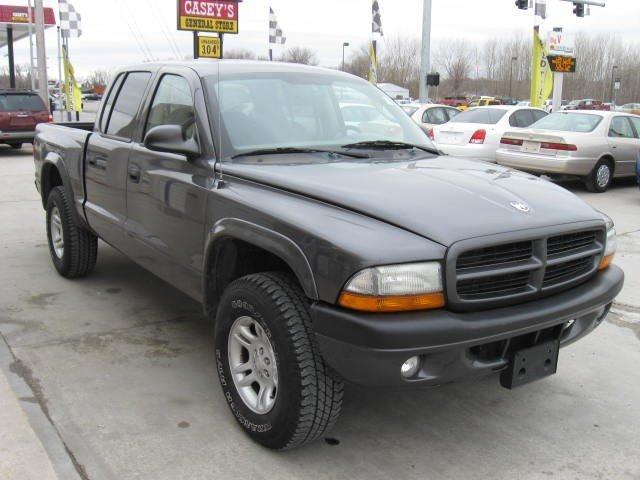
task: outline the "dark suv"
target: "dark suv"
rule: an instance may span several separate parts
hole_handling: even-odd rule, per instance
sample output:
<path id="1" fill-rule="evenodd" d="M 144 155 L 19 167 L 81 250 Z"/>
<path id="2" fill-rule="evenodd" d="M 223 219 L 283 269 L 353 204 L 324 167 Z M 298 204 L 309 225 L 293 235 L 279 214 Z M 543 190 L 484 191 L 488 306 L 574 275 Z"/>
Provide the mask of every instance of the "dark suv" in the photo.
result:
<path id="1" fill-rule="evenodd" d="M 7 144 L 16 149 L 21 148 L 23 143 L 32 143 L 35 135 L 35 129 L 37 124 L 52 122 L 52 117 L 45 104 L 37 93 L 32 91 L 12 90 L 0 90 L 0 143 Z"/>

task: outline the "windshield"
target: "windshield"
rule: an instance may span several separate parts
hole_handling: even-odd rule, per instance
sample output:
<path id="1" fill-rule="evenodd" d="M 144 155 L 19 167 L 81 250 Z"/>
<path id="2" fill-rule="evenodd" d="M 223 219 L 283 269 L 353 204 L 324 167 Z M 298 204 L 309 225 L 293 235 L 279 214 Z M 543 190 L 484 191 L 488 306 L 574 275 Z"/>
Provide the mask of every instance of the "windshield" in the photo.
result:
<path id="1" fill-rule="evenodd" d="M 252 151 L 288 148 L 337 148 L 349 144 L 374 141 L 403 142 L 430 148 L 435 148 L 422 131 L 393 100 L 379 90 L 363 80 L 346 78 L 342 75 L 315 73 L 256 72 L 237 74 L 222 75 L 219 83 L 215 77 L 205 77 L 205 85 L 210 99 L 219 105 L 223 145 L 223 159 Z"/>
<path id="2" fill-rule="evenodd" d="M 27 111 L 44 111 L 46 108 L 40 97 L 35 94 L 0 94 L 0 111 L 6 112 Z"/>
<path id="3" fill-rule="evenodd" d="M 586 133 L 594 131 L 601 121 L 603 117 L 599 115 L 592 114 L 572 113 L 574 114 L 560 112 L 551 114 L 531 125 L 529 128 L 582 133 Z"/>
<path id="4" fill-rule="evenodd" d="M 459 114 L 451 121 L 455 123 L 473 123 L 491 125 L 496 124 L 502 119 L 508 110 L 495 108 L 476 108 Z"/>

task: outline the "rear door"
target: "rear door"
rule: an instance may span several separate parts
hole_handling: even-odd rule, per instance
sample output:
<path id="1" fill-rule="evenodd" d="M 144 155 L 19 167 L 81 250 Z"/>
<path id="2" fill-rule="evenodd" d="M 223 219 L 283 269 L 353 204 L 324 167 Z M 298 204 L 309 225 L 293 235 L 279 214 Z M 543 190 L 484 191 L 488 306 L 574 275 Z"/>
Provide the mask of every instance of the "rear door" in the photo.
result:
<path id="1" fill-rule="evenodd" d="M 207 197 L 213 185 L 213 150 L 203 93 L 199 78 L 191 69 L 165 68 L 161 72 L 145 109 L 143 130 L 134 143 L 129 160 L 127 186 L 126 254 L 157 275 L 167 280 L 194 298 L 200 298 L 205 232 L 205 218 Z M 151 151 L 144 146 L 144 137 L 149 130 L 160 125 L 182 125 L 186 138 L 194 138 L 198 143 L 202 153 L 202 158 L 190 159 L 180 154 Z M 194 107 L 197 100 L 200 108 Z"/>
<path id="2" fill-rule="evenodd" d="M 616 162 L 615 171 L 615 176 L 630 176 L 635 175 L 635 169 L 638 152 L 640 149 L 640 141 L 637 137 L 629 116 L 614 116 L 611 120 L 608 136 L 608 142 Z"/>
<path id="3" fill-rule="evenodd" d="M 85 157 L 85 169 L 86 191 L 85 213 L 90 226 L 107 242 L 117 248 L 122 249 L 124 236 L 123 231 L 126 214 L 126 194 L 127 166 L 132 139 L 137 130 L 138 124 L 136 120 L 152 76 L 149 70 L 122 73 L 116 80 L 111 88 L 99 121 L 97 130 L 90 138 Z"/>

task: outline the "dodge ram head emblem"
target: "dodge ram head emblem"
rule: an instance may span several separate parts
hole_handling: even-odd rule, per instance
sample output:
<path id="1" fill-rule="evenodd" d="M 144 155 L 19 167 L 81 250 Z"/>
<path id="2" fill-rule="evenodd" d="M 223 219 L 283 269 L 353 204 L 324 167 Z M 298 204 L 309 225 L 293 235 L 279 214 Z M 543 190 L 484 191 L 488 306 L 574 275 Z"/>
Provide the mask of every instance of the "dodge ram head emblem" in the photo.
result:
<path id="1" fill-rule="evenodd" d="M 510 203 L 511 206 L 515 209 L 522 213 L 528 213 L 532 210 L 531 209 L 528 205 L 522 202 L 515 202 L 515 201 Z"/>

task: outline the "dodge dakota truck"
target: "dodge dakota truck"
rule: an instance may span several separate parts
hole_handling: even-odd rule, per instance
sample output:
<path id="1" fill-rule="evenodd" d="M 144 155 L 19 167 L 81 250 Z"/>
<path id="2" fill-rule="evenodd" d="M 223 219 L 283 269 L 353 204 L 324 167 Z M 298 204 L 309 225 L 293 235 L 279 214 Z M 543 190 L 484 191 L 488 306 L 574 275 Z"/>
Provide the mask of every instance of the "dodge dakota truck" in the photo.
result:
<path id="1" fill-rule="evenodd" d="M 396 103 L 369 83 L 345 73 L 306 66 L 229 60 L 139 65 L 119 70 L 102 102 L 95 124 L 39 125 L 34 146 L 36 182 L 46 213 L 46 229 L 53 265 L 64 278 L 88 276 L 96 265 L 98 238 L 201 303 L 215 330 L 215 362 L 223 394 L 237 422 L 256 442 L 273 449 L 291 449 L 321 437 L 336 421 L 341 408 L 345 381 L 376 388 L 431 387 L 493 375 L 509 390 L 557 372 L 559 349 L 583 337 L 602 323 L 623 284 L 623 271 L 612 263 L 616 249 L 614 223 L 565 189 L 531 175 L 491 164 L 442 155 Z M 373 131 L 343 117 L 342 106 L 355 104 L 371 107 L 393 128 Z"/>

